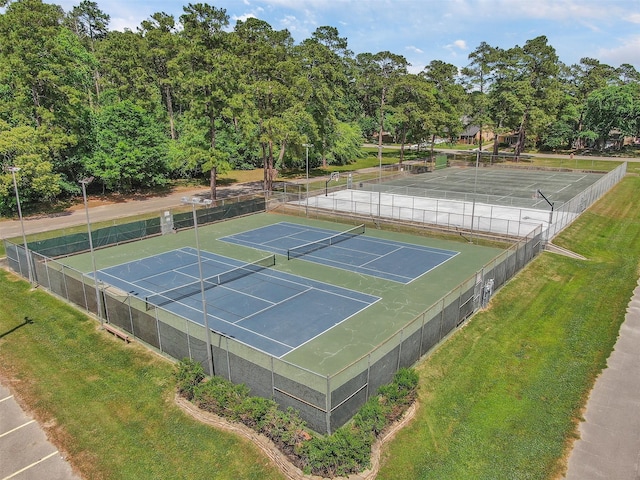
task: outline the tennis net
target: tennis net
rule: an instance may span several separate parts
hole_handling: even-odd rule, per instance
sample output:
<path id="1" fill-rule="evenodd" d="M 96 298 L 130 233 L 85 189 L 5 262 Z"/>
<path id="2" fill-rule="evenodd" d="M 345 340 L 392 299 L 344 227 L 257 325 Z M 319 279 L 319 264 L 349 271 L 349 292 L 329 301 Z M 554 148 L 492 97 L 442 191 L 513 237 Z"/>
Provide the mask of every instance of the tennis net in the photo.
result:
<path id="1" fill-rule="evenodd" d="M 207 278 L 203 280 L 204 290 L 207 291 L 217 286 L 231 282 L 275 265 L 275 255 L 271 255 L 256 261 L 240 266 L 233 269 Z M 179 301 L 188 297 L 201 293 L 202 289 L 201 281 L 197 281 L 186 285 L 155 294 L 146 297 L 146 307 L 148 311 L 154 307 L 161 307 L 170 303 Z"/>
<path id="2" fill-rule="evenodd" d="M 332 236 L 319 240 L 318 240 L 288 249 L 287 254 L 288 260 L 299 257 L 318 250 L 341 242 L 365 233 L 365 225 L 363 224 L 356 227 Z"/>

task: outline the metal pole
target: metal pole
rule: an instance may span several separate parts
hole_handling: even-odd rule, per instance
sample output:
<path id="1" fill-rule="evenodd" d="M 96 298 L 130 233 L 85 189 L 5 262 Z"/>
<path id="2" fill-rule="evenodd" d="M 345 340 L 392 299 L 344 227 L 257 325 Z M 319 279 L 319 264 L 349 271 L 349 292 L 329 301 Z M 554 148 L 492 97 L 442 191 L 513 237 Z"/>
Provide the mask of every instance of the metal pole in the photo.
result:
<path id="1" fill-rule="evenodd" d="M 86 216 L 90 251 L 92 263 L 96 298 L 96 306 L 101 326 L 103 326 L 102 308 L 99 290 L 96 264 L 92 239 L 91 225 L 90 222 L 88 205 L 86 191 L 86 185 L 90 184 L 93 180 L 93 176 L 88 178 L 83 178 L 80 182 L 82 186 L 84 204 Z"/>
<path id="2" fill-rule="evenodd" d="M 91 220 L 89 220 L 89 206 L 87 203 L 87 185 L 94 181 L 92 176 L 88 178 L 84 178 L 79 182 L 82 186 L 82 197 L 84 200 L 84 210 L 87 217 L 87 232 L 89 235 L 89 250 L 91 253 L 91 264 L 93 267 L 93 281 L 96 293 L 96 308 L 98 311 L 98 317 L 100 320 L 100 326 L 102 327 L 104 323 L 102 316 L 102 303 L 100 300 L 100 290 L 98 286 L 98 270 L 96 267 L 96 258 L 93 251 L 93 239 L 91 236 Z"/>
<path id="3" fill-rule="evenodd" d="M 195 198 L 190 199 L 184 203 L 190 203 L 192 207 L 197 254 L 201 291 L 204 324 L 206 332 L 207 359 L 211 375 L 214 376 L 214 370 L 212 354 L 211 339 L 211 332 L 209 326 L 206 304 L 204 281 L 200 248 L 197 224 L 196 205 L 201 203 L 199 199 Z"/>
<path id="4" fill-rule="evenodd" d="M 381 194 L 382 172 L 382 149 L 381 140 L 379 140 L 378 148 L 379 166 L 379 179 L 378 186 L 379 190 L 378 201 L 378 217 L 381 217 Z"/>
<path id="5" fill-rule="evenodd" d="M 309 148 L 313 146 L 312 144 L 303 144 L 306 150 L 306 202 L 305 213 L 307 217 L 308 215 L 309 185 L 309 161 L 308 152 Z"/>
<path id="6" fill-rule="evenodd" d="M 471 224 L 471 234 L 470 236 L 472 244 L 473 240 L 473 227 L 475 212 L 477 185 L 478 169 L 479 165 L 480 151 L 478 151 L 476 155 L 475 177 L 474 180 L 474 191 L 472 207 Z"/>
<path id="7" fill-rule="evenodd" d="M 21 206 L 17 184 L 16 176 L 16 172 L 20 171 L 20 167 L 8 167 L 8 170 L 12 173 L 12 177 L 13 181 L 19 216 L 21 227 L 24 248 L 27 262 L 28 276 L 29 281 L 32 287 L 34 283 L 32 273 L 31 261 L 30 254 L 26 238 L 22 213 Z"/>

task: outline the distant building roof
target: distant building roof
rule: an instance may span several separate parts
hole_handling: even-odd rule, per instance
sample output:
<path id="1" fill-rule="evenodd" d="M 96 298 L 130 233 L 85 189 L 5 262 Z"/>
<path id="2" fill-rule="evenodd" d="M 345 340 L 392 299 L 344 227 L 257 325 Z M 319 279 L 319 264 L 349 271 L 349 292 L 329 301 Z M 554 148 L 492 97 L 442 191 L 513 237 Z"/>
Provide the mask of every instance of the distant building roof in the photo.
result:
<path id="1" fill-rule="evenodd" d="M 460 135 L 460 137 L 475 137 L 478 133 L 480 131 L 480 127 L 479 126 L 475 126 L 469 125 Z"/>

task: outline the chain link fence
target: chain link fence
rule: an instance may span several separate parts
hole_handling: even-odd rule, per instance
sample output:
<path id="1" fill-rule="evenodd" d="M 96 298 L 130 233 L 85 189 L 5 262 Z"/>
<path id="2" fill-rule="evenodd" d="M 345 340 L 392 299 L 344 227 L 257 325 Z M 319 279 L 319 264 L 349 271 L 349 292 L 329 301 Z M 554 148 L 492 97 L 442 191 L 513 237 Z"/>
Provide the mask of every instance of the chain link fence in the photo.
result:
<path id="1" fill-rule="evenodd" d="M 545 241 L 549 241 L 573 221 L 587 208 L 625 177 L 627 164 L 623 163 L 597 180 L 573 198 L 557 207 L 550 207 L 546 209 L 531 208 L 531 199 L 480 194 L 454 192 L 383 184 L 392 177 L 388 171 L 385 177 L 361 177 L 355 174 L 345 179 L 341 178 L 340 183 L 324 191 L 310 190 L 308 198 L 305 191 L 293 192 L 282 192 L 270 198 L 268 209 L 290 214 L 314 217 L 328 214 L 354 219 L 362 219 L 376 223 L 388 221 L 434 227 L 452 232 L 470 234 L 479 233 L 511 238 L 522 238 L 539 226 L 543 225 Z M 394 172 L 393 178 L 405 177 L 413 173 L 420 173 L 420 165 L 405 165 L 402 170 Z"/>

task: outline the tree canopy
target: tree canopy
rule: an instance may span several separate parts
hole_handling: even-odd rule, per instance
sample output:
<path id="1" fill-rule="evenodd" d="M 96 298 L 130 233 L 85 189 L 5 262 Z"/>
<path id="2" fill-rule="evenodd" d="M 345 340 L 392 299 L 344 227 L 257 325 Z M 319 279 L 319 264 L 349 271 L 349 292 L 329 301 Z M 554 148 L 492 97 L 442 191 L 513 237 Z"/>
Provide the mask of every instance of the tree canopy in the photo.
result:
<path id="1" fill-rule="evenodd" d="M 1 1 L 5 8 L 0 18 L 0 157 L 3 167 L 19 166 L 20 188 L 25 207 L 79 193 L 79 179 L 94 175 L 93 189 L 127 192 L 161 185 L 172 178 L 194 177 L 207 181 L 215 198 L 217 175 L 231 168 L 264 168 L 264 188 L 269 189 L 281 169 L 303 167 L 307 143 L 311 145 L 308 161 L 312 167 L 346 164 L 355 159 L 364 140 L 380 144 L 388 136 L 401 145 L 433 141 L 438 137 L 454 140 L 470 123 L 496 135 L 508 134 L 517 139 L 515 154 L 527 148 L 607 147 L 609 134 L 637 135 L 640 75 L 629 63 L 614 67 L 585 56 L 578 65 L 564 65 L 544 35 L 534 38 L 522 45 L 502 50 L 482 42 L 469 56 L 468 65 L 462 69 L 435 59 L 421 72 L 412 72 L 405 57 L 389 51 L 354 54 L 335 26 L 319 26 L 310 37 L 296 44 L 288 30 L 277 30 L 264 21 L 252 17 L 232 25 L 225 10 L 205 3 L 188 3 L 179 17 L 156 11 L 135 30 L 111 31 L 110 17 L 95 1 L 83 0 L 69 11 L 40 0 Z M 4 214 L 15 212 L 11 176 L 4 168 L 0 173 L 0 211 Z"/>

